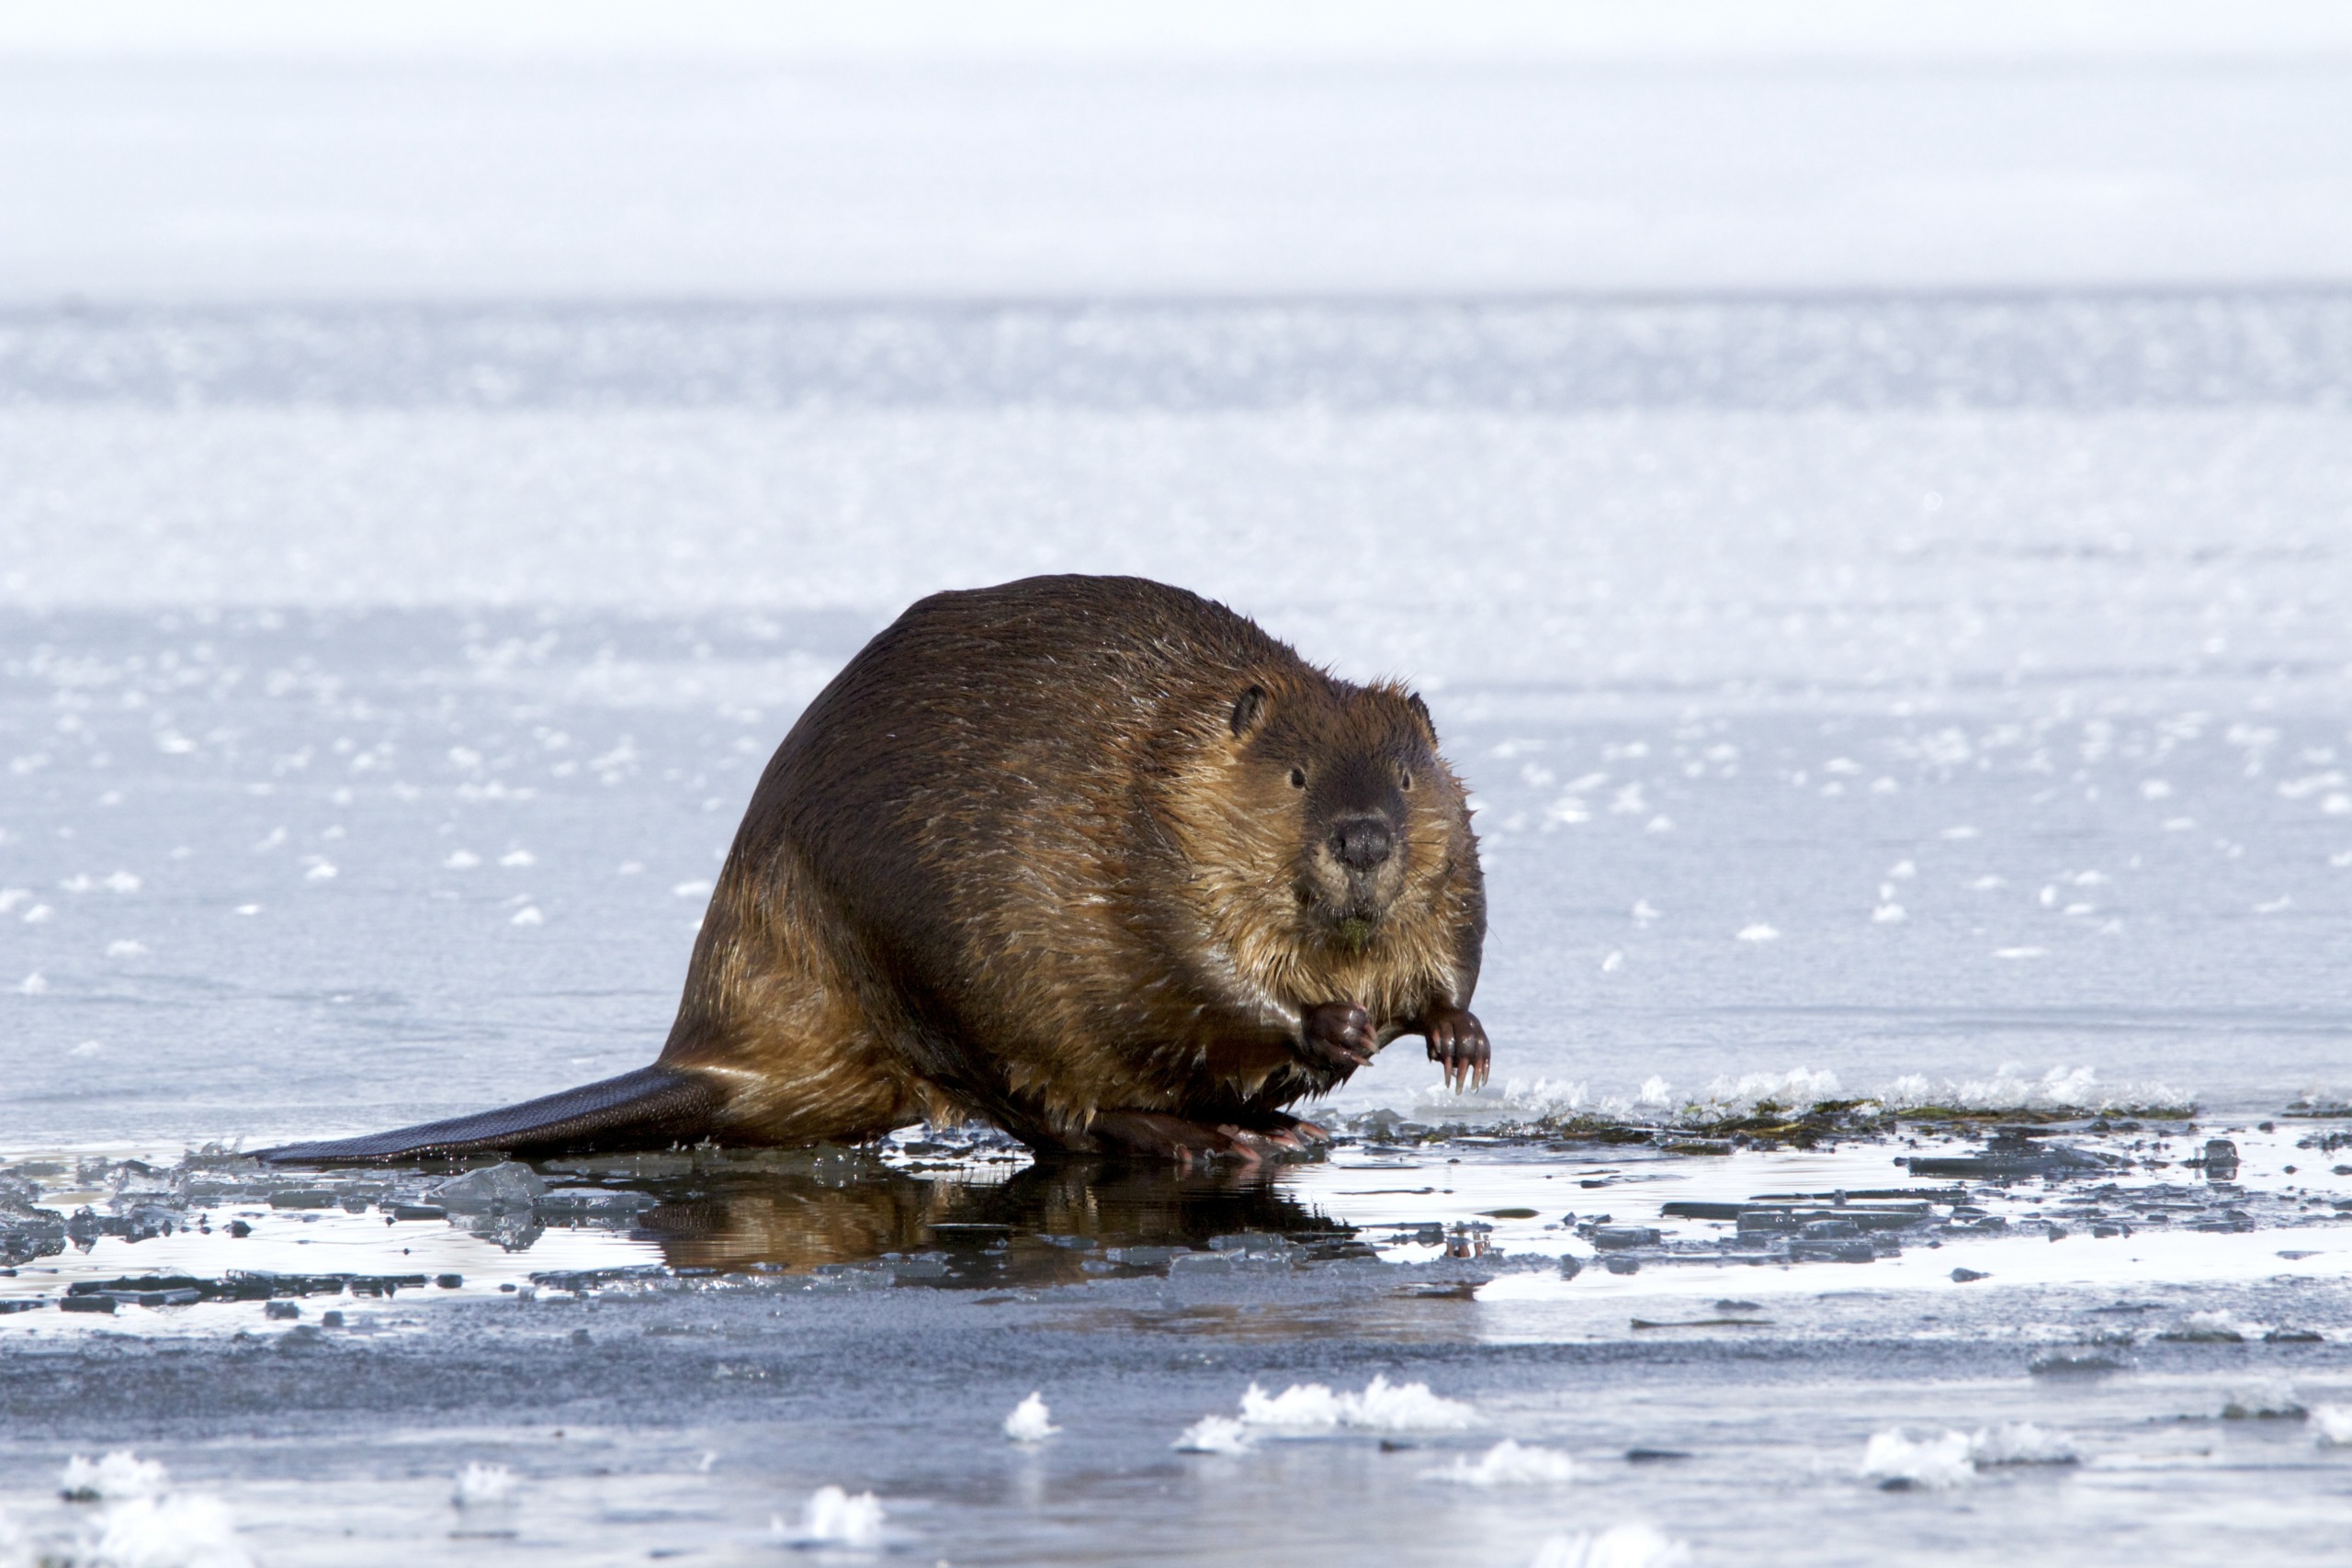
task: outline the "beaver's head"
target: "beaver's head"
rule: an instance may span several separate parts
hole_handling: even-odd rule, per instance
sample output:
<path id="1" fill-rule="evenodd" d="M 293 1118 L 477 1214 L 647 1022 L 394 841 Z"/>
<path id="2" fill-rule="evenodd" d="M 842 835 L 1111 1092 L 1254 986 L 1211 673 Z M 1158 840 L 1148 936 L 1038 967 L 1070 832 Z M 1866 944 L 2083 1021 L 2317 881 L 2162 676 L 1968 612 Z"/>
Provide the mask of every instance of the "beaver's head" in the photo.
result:
<path id="1" fill-rule="evenodd" d="M 1372 942 L 1415 886 L 1439 874 L 1463 807 L 1458 786 L 1440 760 L 1429 712 L 1418 696 L 1388 686 L 1364 687 L 1326 679 L 1313 683 L 1251 684 L 1236 698 L 1230 716 L 1249 807 L 1263 825 L 1280 824 L 1289 850 L 1288 885 L 1308 935 L 1342 949 L 1362 950 Z"/>

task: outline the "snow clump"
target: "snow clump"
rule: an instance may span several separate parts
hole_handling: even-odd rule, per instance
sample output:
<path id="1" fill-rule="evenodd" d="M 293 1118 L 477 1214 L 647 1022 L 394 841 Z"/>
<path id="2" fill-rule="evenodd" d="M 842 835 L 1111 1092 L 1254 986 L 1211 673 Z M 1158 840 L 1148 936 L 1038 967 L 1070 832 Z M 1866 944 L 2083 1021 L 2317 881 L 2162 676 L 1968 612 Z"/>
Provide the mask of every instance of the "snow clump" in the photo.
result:
<path id="1" fill-rule="evenodd" d="M 214 1496 L 176 1493 L 161 1498 L 139 1496 L 107 1511 L 91 1560 L 110 1568 L 254 1568 L 253 1560 L 236 1542 L 233 1514 L 226 1503 Z"/>
<path id="2" fill-rule="evenodd" d="M 453 1505 L 461 1508 L 502 1505 L 512 1501 L 516 1489 L 516 1478 L 505 1465 L 470 1462 L 456 1476 L 452 1499 Z"/>
<path id="3" fill-rule="evenodd" d="M 166 1468 L 161 1461 L 140 1461 L 132 1450 L 113 1450 L 94 1461 L 77 1453 L 70 1458 L 61 1476 L 61 1493 L 69 1501 L 120 1500 L 158 1496 L 167 1489 L 169 1483 Z"/>
<path id="4" fill-rule="evenodd" d="M 1456 1458 L 1450 1466 L 1424 1472 L 1424 1478 L 1487 1488 L 1508 1485 L 1561 1483 L 1572 1480 L 1573 1467 L 1568 1456 L 1539 1446 L 1522 1446 L 1506 1438 L 1475 1461 L 1465 1456 Z"/>
<path id="5" fill-rule="evenodd" d="M 1950 1430 L 1917 1440 L 1896 1428 L 1875 1433 L 1869 1440 L 1860 1469 L 1860 1475 L 1889 1490 L 1925 1489 L 1940 1490 L 1961 1485 L 1973 1476 L 1974 1469 L 1972 1438 L 1965 1433 Z"/>
<path id="6" fill-rule="evenodd" d="M 1050 1411 L 1038 1392 L 1032 1392 L 1003 1419 L 1002 1429 L 1006 1437 L 1016 1443 L 1035 1444 L 1061 1430 L 1051 1422 Z"/>
<path id="7" fill-rule="evenodd" d="M 1253 1382 L 1242 1396 L 1240 1419 L 1247 1426 L 1303 1430 L 1328 1430 L 1341 1427 L 1377 1431 L 1457 1430 L 1476 1426 L 1478 1417 L 1473 1405 L 1433 1394 L 1425 1383 L 1390 1384 L 1384 1375 L 1375 1375 L 1361 1393 L 1336 1393 L 1322 1384 L 1292 1385 L 1278 1395 L 1269 1395 Z"/>
<path id="8" fill-rule="evenodd" d="M 774 1533 L 797 1546 L 836 1546 L 865 1550 L 878 1549 L 884 1542 L 884 1510 L 872 1492 L 851 1495 L 839 1486 L 828 1484 L 814 1493 L 804 1506 L 800 1529 L 790 1532 L 780 1518 L 772 1520 Z"/>
<path id="9" fill-rule="evenodd" d="M 1238 1454 L 1250 1451 L 1255 1447 L 1254 1438 L 1240 1419 L 1212 1415 L 1205 1416 L 1186 1429 L 1173 1445 L 1177 1451 L 1220 1454 Z"/>

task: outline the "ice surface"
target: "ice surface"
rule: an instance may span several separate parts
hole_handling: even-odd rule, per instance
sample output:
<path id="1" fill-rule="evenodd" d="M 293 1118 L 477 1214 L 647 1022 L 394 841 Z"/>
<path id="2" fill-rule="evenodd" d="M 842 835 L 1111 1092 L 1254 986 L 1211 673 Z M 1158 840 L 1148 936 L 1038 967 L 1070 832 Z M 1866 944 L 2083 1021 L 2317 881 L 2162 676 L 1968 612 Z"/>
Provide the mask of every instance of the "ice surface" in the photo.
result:
<path id="1" fill-rule="evenodd" d="M 1032 1392 L 1003 1419 L 1002 1429 L 1006 1437 L 1016 1443 L 1030 1444 L 1037 1443 L 1060 1431 L 1060 1427 L 1052 1423 L 1050 1411 L 1039 1392 Z"/>
<path id="2" fill-rule="evenodd" d="M 1574 1465 L 1567 1455 L 1538 1446 L 1523 1446 L 1507 1438 L 1476 1459 L 1458 1457 L 1448 1465 L 1423 1472 L 1425 1478 L 1484 1488 L 1562 1483 L 1574 1479 Z"/>
<path id="3" fill-rule="evenodd" d="M 2348 792 L 2352 306 L 2321 291 L 1703 300 L 22 310 L 0 321 L 0 1393 L 42 1442 L 0 1453 L 0 1506 L 61 1554 L 95 1511 L 54 1496 L 64 1454 L 137 1443 L 220 1493 L 272 1568 L 347 1562 L 351 1527 L 418 1562 L 449 1552 L 448 1474 L 415 1456 L 490 1451 L 531 1474 L 532 1540 L 468 1540 L 469 1559 L 736 1550 L 833 1476 L 858 1475 L 958 1562 L 1227 1561 L 1239 1517 L 1279 1556 L 1372 1538 L 1398 1564 L 1529 1561 L 1564 1518 L 1424 1472 L 1487 1465 L 1495 1436 L 1575 1460 L 1597 1518 L 1667 1518 L 1711 1561 L 2329 1562 L 2341 1553 L 2332 1468 L 2291 1423 L 2214 1416 L 2273 1376 L 2323 1411 L 2346 1403 L 2344 1042 L 2351 1015 Z M 1477 799 L 1494 922 L 1476 1004 L 1497 1040 L 1496 1084 L 1449 1097 L 1408 1038 L 1342 1092 L 1332 1157 L 1266 1176 L 1056 1170 L 965 1133 L 911 1128 L 877 1154 L 553 1162 L 485 1228 L 430 1200 L 440 1169 L 264 1174 L 220 1150 L 476 1111 L 643 1065 L 666 1031 L 701 905 L 763 761 L 809 695 L 906 600 L 933 589 L 1064 567 L 1150 571 L 1228 598 L 1340 671 L 1417 680 Z M 1966 1434 L 1966 1491 L 1896 1500 L 1835 1474 L 1885 1430 Z M 1038 1453 L 973 1442 L 1043 1385 L 1119 1389 L 1119 1401 Z M 1914 1179 L 1897 1158 L 1985 1160 L 2012 1113 L 2096 1168 Z M 1198 1421 L 1186 1459 L 1168 1438 L 1247 1385 L 1324 1425 Z M 1488 1429 L 1358 1424 L 1419 1387 Z M 1786 1141 L 1691 1130 L 1860 1100 Z"/>

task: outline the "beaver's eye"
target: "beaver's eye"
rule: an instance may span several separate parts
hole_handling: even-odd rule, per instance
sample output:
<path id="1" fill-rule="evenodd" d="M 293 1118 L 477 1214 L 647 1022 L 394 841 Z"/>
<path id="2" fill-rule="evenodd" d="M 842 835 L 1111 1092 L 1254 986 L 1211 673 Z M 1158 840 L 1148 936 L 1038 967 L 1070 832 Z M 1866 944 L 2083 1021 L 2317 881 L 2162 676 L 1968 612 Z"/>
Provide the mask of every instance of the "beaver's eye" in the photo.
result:
<path id="1" fill-rule="evenodd" d="M 1290 773 L 1290 783 L 1294 788 L 1304 789 L 1306 784 L 1306 774 L 1303 770 L 1295 767 Z"/>

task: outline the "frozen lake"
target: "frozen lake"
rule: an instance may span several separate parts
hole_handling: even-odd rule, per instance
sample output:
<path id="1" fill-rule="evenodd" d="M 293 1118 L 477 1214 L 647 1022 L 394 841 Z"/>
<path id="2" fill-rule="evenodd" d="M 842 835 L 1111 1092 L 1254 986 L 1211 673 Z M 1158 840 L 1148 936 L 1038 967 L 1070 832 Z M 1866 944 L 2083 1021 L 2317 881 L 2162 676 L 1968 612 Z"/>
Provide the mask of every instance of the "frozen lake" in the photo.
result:
<path id="1" fill-rule="evenodd" d="M 774 1560 L 818 1485 L 880 1492 L 898 1551 L 922 1562 L 1243 1561 L 1376 1538 L 1397 1562 L 1527 1563 L 1549 1538 L 1645 1519 L 1713 1562 L 2199 1561 L 2259 1541 L 2264 1562 L 2329 1561 L 2349 1479 L 2312 1419 L 2222 1416 L 2227 1404 L 2352 1401 L 2338 1199 L 2333 1137 L 2352 1070 L 2352 295 L 2292 291 L 1586 302 L 19 310 L 0 321 L 0 1218 L 19 1227 L 0 1316 L 0 1508 L 45 1542 L 121 1506 L 53 1502 L 65 1454 L 136 1444 L 236 1510 L 258 1562 L 412 1561 L 461 1532 L 468 1561 Z M 186 1149 L 368 1130 L 526 1097 L 641 1064 L 665 1030 L 702 903 L 758 770 L 809 695 L 912 597 L 1046 570 L 1139 571 L 1221 597 L 1340 671 L 1417 681 L 1477 799 L 1494 916 L 1477 1007 L 1496 1039 L 1496 1090 L 1451 1101 L 1409 1042 L 1345 1089 L 1333 1110 L 1469 1131 L 1363 1140 L 1267 1184 L 1067 1185 L 1019 1164 L 588 1175 L 602 1219 L 541 1205 L 503 1231 L 427 1214 L 428 1177 L 282 1205 L 250 1169 L 178 1165 Z M 1665 1213 L 1663 1203 L 1932 1187 L 1891 1162 L 1948 1146 L 1939 1123 L 1838 1122 L 1822 1145 L 1704 1156 L 1557 1138 L 1567 1122 L 1699 1124 L 1770 1100 L 2037 1112 L 2114 1164 L 1958 1179 L 1886 1254 L 1731 1256 L 1746 1222 Z M 1476 1426 L 1266 1437 L 1250 1455 L 1173 1453 L 1176 1434 L 1259 1384 L 1361 1391 L 1376 1373 L 1475 1406 Z M 2024 1422 L 2066 1432 L 2078 1464 L 1976 1467 L 1934 1443 Z M 1428 1476 L 1509 1438 L 1568 1455 L 1576 1479 L 1483 1486 Z M 210 1295 L 65 1314 L 69 1287 L 186 1276 Z M 232 1270 L 324 1279 L 291 1325 L 221 1285 Z M 1240 1237 L 1287 1236 L 1231 1270 L 1107 1252 Z M 451 1511 L 451 1474 L 476 1459 L 519 1473 L 515 1501 Z M 1041 1386 L 1065 1435 L 1024 1450 L 995 1425 Z M 1664 1229 L 1607 1269 L 1594 1220 Z M 469 1282 L 374 1296 L 351 1281 L 447 1272 Z M 2192 1160 L 2212 1135 L 2245 1151 L 2243 1185 Z M 960 1224 L 1007 1243 L 978 1265 L 951 1244 Z"/>

